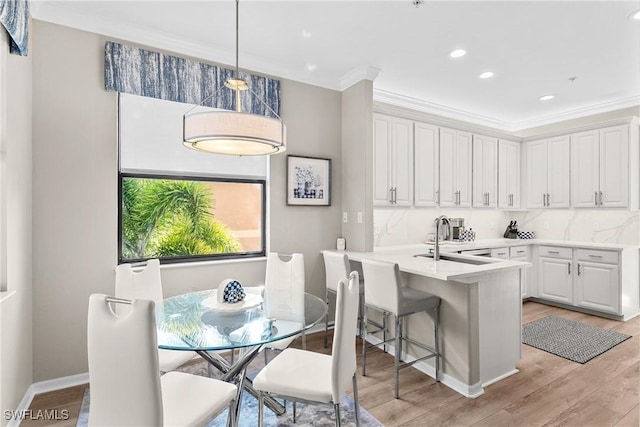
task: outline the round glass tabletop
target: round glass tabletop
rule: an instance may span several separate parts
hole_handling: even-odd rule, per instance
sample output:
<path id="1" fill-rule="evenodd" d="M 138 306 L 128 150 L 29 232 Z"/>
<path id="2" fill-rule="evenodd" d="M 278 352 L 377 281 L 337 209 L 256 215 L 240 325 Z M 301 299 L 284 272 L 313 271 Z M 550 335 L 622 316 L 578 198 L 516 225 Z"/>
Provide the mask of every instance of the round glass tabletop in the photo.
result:
<path id="1" fill-rule="evenodd" d="M 316 296 L 305 292 L 304 305 L 304 322 L 268 317 L 262 305 L 262 297 L 248 293 L 242 302 L 231 304 L 217 302 L 217 290 L 208 290 L 175 296 L 164 300 L 156 306 L 157 339 L 160 349 L 212 351 L 255 346 L 294 336 L 312 327 L 325 317 L 327 310 L 326 302 Z"/>

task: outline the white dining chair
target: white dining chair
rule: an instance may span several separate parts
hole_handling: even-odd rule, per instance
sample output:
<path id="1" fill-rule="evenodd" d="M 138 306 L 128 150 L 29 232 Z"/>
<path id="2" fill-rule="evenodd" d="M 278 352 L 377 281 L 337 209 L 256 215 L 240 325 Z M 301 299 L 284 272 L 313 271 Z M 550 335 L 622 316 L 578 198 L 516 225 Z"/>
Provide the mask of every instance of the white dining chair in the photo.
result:
<path id="1" fill-rule="evenodd" d="M 222 381 L 180 372 L 170 372 L 160 376 L 158 360 L 154 302 L 150 300 L 129 300 L 112 298 L 102 294 L 92 294 L 89 299 L 88 320 L 88 352 L 90 392 L 89 426 L 202 426 L 229 407 L 231 420 L 237 393 L 237 386 Z M 117 315 L 111 306 L 128 305 L 130 309 L 125 315 Z"/>
<path id="2" fill-rule="evenodd" d="M 337 293 L 337 285 L 340 280 L 345 280 L 348 276 L 351 270 L 349 260 L 346 254 L 328 250 L 322 251 L 325 268 L 325 301 L 327 305 L 327 314 L 325 318 L 325 326 L 324 347 L 328 347 L 329 311 L 329 293 Z M 361 276 L 359 284 L 359 299 L 360 303 L 358 311 L 358 335 L 362 336 L 362 332 L 364 328 L 364 282 Z"/>
<path id="3" fill-rule="evenodd" d="M 304 304 L 305 282 L 304 258 L 302 253 L 294 253 L 290 255 L 285 255 L 271 252 L 267 257 L 264 291 L 264 308 L 268 317 L 283 320 L 298 322 L 304 324 Z M 265 346 L 265 364 L 267 361 L 267 349 L 282 350 L 288 347 L 297 337 L 297 335 L 270 343 Z M 303 345 L 306 349 L 306 339 L 302 333 Z M 277 319 L 275 324 L 277 326 Z"/>
<path id="4" fill-rule="evenodd" d="M 435 358 L 435 379 L 439 382 L 439 312 L 440 298 L 432 294 L 403 286 L 398 264 L 382 261 L 364 259 L 362 263 L 363 273 L 365 281 L 365 308 L 381 311 L 384 319 L 390 314 L 395 317 L 395 338 L 386 340 L 386 329 L 383 341 L 376 344 L 368 344 L 366 339 L 368 322 L 368 317 L 365 309 L 365 323 L 363 342 L 363 358 L 362 375 L 366 376 L 366 355 L 368 347 L 384 345 L 389 342 L 395 342 L 395 359 L 394 363 L 395 379 L 394 398 L 399 398 L 399 370 L 412 365 L 417 362 L 431 358 Z M 434 335 L 434 346 L 430 347 L 405 336 L 403 319 L 407 316 L 423 311 L 433 313 Z M 400 363 L 403 341 L 426 350 L 428 354 L 413 361 Z M 383 323 L 386 327 L 386 319 Z"/>
<path id="5" fill-rule="evenodd" d="M 336 315 L 331 355 L 289 348 L 278 355 L 258 373 L 253 382 L 254 388 L 259 391 L 259 426 L 264 425 L 264 399 L 267 394 L 293 401 L 293 421 L 296 422 L 295 401 L 307 403 L 330 404 L 334 406 L 337 427 L 341 425 L 340 402 L 347 390 L 350 382 L 352 383 L 356 418 L 356 425 L 360 425 L 358 392 L 356 377 L 356 347 L 354 331 L 357 325 L 357 315 L 359 303 L 359 275 L 355 271 L 350 274 L 348 281 L 341 280 L 337 286 Z"/>
<path id="6" fill-rule="evenodd" d="M 160 263 L 158 259 L 149 259 L 146 263 L 134 264 L 121 264 L 116 267 L 115 297 L 123 299 L 147 299 L 159 304 L 163 299 L 163 293 L 160 268 Z M 176 351 L 172 350 L 158 349 L 159 363 L 160 372 L 168 372 L 174 370 L 196 356 L 195 352 Z M 116 314 L 124 314 L 131 308 L 123 305 L 118 305 L 116 308 Z"/>

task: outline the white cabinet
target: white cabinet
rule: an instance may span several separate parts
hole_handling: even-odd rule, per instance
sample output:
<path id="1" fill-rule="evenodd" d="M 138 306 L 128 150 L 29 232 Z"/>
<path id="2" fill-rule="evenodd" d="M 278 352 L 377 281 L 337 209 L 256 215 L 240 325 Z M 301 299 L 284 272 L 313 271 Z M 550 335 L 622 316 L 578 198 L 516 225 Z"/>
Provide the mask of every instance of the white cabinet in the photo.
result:
<path id="1" fill-rule="evenodd" d="M 498 207 L 502 209 L 520 208 L 520 192 L 521 154 L 521 143 L 504 140 L 498 141 Z"/>
<path id="2" fill-rule="evenodd" d="M 538 270 L 538 297 L 569 304 L 573 304 L 573 287 L 572 264 L 572 249 L 564 247 L 540 246 L 538 250 L 539 255 L 537 264 Z"/>
<path id="3" fill-rule="evenodd" d="M 509 255 L 510 259 L 515 261 L 530 262 L 530 252 L 528 246 L 515 246 L 509 248 Z M 530 268 L 525 268 L 520 270 L 521 274 L 521 295 L 523 299 L 531 296 L 531 291 L 529 283 L 530 277 Z"/>
<path id="4" fill-rule="evenodd" d="M 413 122 L 408 120 L 378 114 L 374 114 L 374 134 L 373 141 L 374 147 L 373 151 L 374 165 L 374 205 L 381 206 L 395 205 L 400 206 L 411 206 L 413 202 Z"/>
<path id="5" fill-rule="evenodd" d="M 618 314 L 620 310 L 619 273 L 619 268 L 618 253 L 610 251 L 577 249 L 575 251 L 576 274 L 575 281 L 575 304 L 579 306 Z"/>
<path id="6" fill-rule="evenodd" d="M 502 248 L 495 248 L 491 250 L 491 258 L 505 259 L 509 259 L 510 257 L 509 252 L 509 248 L 504 247 Z"/>
<path id="7" fill-rule="evenodd" d="M 498 179 L 497 175 L 498 153 L 498 143 L 497 139 L 473 134 L 473 173 L 472 186 L 473 190 L 472 207 L 497 207 L 497 185 Z"/>
<path id="8" fill-rule="evenodd" d="M 415 172 L 414 191 L 414 206 L 434 207 L 438 205 L 439 185 L 439 128 L 435 126 L 423 123 L 416 122 L 414 126 L 414 168 Z"/>
<path id="9" fill-rule="evenodd" d="M 470 133 L 446 128 L 440 128 L 440 206 L 447 207 L 471 207 L 472 136 Z"/>
<path id="10" fill-rule="evenodd" d="M 552 138 L 525 143 L 526 157 L 526 195 L 528 208 L 568 208 L 570 204 L 570 136 L 561 136 Z"/>
<path id="11" fill-rule="evenodd" d="M 602 129 L 578 133 L 571 136 L 572 164 L 572 206 L 577 207 L 627 207 L 629 198 L 629 125 L 622 125 Z"/>

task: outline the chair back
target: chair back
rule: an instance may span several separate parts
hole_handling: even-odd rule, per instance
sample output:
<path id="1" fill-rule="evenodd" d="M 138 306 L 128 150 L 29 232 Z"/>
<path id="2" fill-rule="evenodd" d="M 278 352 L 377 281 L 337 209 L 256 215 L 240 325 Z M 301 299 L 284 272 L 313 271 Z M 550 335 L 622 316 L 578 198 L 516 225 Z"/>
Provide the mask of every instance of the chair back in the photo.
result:
<path id="1" fill-rule="evenodd" d="M 340 253 L 329 251 L 322 251 L 325 265 L 326 288 L 336 292 L 337 284 L 342 280 L 346 280 L 349 275 L 350 267 L 348 256 L 344 253 Z"/>
<path id="2" fill-rule="evenodd" d="M 128 313 L 122 316 L 116 315 L 104 294 L 92 294 L 89 299 L 88 320 L 88 356 L 91 399 L 89 415 L 89 426 L 159 426 L 163 424 L 162 397 L 158 362 L 157 341 L 154 309 L 155 303 L 149 300 L 134 300 Z"/>
<path id="3" fill-rule="evenodd" d="M 373 306 L 394 313 L 398 313 L 401 296 L 401 279 L 398 264 L 383 261 L 363 259 L 362 263 L 365 291 L 365 304 Z"/>
<path id="4" fill-rule="evenodd" d="M 115 297 L 125 299 L 144 299 L 153 301 L 157 303 L 163 300 L 163 294 L 160 269 L 160 263 L 158 259 L 149 259 L 144 266 L 128 264 L 121 264 L 116 267 Z M 118 304 L 115 308 L 117 314 L 122 315 L 128 312 L 129 306 Z"/>
<path id="5" fill-rule="evenodd" d="M 304 261 L 303 254 L 299 253 L 295 253 L 290 256 L 288 260 L 283 259 L 284 256 L 277 253 L 269 253 L 267 258 L 265 284 L 264 291 L 264 307 L 268 316 L 284 320 L 289 320 L 304 323 L 304 304 L 305 282 Z"/>
<path id="6" fill-rule="evenodd" d="M 348 280 L 341 279 L 337 286 L 337 293 L 334 332 L 332 351 L 332 386 L 333 402 L 339 402 L 351 383 L 356 367 L 356 336 L 355 332 L 357 328 L 359 300 L 359 274 L 355 271 L 350 274 Z"/>

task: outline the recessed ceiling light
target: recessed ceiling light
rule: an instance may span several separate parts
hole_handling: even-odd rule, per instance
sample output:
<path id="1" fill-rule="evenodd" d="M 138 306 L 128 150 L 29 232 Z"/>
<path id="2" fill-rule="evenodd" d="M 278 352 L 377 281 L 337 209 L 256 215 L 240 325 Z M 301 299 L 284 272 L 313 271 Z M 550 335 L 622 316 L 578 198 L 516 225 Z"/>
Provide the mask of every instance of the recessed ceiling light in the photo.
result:
<path id="1" fill-rule="evenodd" d="M 554 99 L 555 96 L 553 95 L 545 95 L 539 97 L 539 100 L 544 101 L 545 101 L 549 100 Z"/>
<path id="2" fill-rule="evenodd" d="M 462 49 L 456 49 L 450 53 L 450 57 L 454 58 L 458 58 L 464 56 L 466 53 L 466 51 Z"/>
<path id="3" fill-rule="evenodd" d="M 489 71 L 485 72 L 484 72 L 478 76 L 482 79 L 487 79 L 493 77 L 494 75 L 494 73 Z"/>
<path id="4" fill-rule="evenodd" d="M 632 20 L 640 21 L 640 10 L 639 10 L 632 13 L 629 18 Z"/>
<path id="5" fill-rule="evenodd" d="M 315 71 L 317 69 L 317 65 L 315 64 L 308 63 L 306 66 L 306 69 L 309 71 Z"/>
<path id="6" fill-rule="evenodd" d="M 312 35 L 310 31 L 304 30 L 303 29 L 302 34 L 303 38 L 307 39 L 311 38 Z"/>

